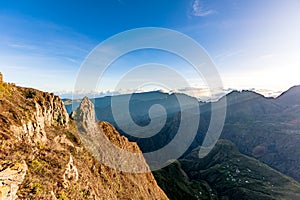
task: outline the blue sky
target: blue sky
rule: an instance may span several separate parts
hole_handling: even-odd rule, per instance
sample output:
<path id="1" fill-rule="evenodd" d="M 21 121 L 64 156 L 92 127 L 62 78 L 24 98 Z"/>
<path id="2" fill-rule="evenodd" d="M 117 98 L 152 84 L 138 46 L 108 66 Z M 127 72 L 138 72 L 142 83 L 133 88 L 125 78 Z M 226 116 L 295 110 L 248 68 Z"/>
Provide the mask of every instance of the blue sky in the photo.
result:
<path id="1" fill-rule="evenodd" d="M 102 41 L 120 32 L 135 28 L 146 27 L 162 27 L 179 31 L 191 37 L 204 47 L 215 63 L 222 78 L 224 88 L 248 89 L 252 88 L 267 95 L 272 91 L 272 93 L 285 90 L 291 86 L 299 84 L 300 48 L 300 0 L 288 0 L 284 1 L 276 0 L 155 0 L 148 1 L 132 0 L 75 1 L 36 1 L 32 0 L 24 1 L 0 1 L 0 71 L 4 74 L 6 82 L 13 82 L 23 86 L 32 87 L 59 94 L 69 93 L 73 90 L 75 81 L 81 64 L 92 49 Z M 168 64 L 187 77 L 191 82 L 192 89 L 203 93 L 205 85 L 195 77 L 187 64 L 177 59 L 172 55 L 156 51 L 142 52 L 133 53 L 120 59 L 107 72 L 103 82 L 99 87 L 103 93 L 115 93 L 113 85 L 124 73 L 133 67 L 144 62 L 155 62 Z M 185 88 L 178 88 L 183 92 Z"/>

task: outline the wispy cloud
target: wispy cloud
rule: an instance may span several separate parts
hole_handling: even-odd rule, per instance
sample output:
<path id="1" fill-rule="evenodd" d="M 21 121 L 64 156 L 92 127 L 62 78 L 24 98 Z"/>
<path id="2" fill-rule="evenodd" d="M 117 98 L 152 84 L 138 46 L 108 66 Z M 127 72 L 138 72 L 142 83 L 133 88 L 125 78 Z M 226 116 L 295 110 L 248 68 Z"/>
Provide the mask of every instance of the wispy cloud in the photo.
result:
<path id="1" fill-rule="evenodd" d="M 17 44 L 8 44 L 8 46 L 14 48 L 18 49 L 33 50 L 37 49 L 37 47 L 31 45 Z"/>
<path id="2" fill-rule="evenodd" d="M 71 63 L 79 64 L 82 62 L 76 59 L 74 59 L 70 57 L 62 57 L 66 59 L 65 60 L 72 62 Z"/>
<path id="3" fill-rule="evenodd" d="M 211 90 L 207 87 L 200 88 L 198 87 L 184 87 L 186 88 L 181 88 L 173 92 L 177 92 L 186 94 L 190 96 L 193 96 L 197 98 L 202 101 L 215 101 L 217 100 L 232 90 L 225 89 L 223 88 L 219 90 L 214 90 L 216 91 Z"/>
<path id="4" fill-rule="evenodd" d="M 192 6 L 191 13 L 190 13 L 192 16 L 201 17 L 207 16 L 215 13 L 216 11 L 212 9 L 207 9 L 204 5 L 202 1 L 203 0 L 194 0 Z"/>

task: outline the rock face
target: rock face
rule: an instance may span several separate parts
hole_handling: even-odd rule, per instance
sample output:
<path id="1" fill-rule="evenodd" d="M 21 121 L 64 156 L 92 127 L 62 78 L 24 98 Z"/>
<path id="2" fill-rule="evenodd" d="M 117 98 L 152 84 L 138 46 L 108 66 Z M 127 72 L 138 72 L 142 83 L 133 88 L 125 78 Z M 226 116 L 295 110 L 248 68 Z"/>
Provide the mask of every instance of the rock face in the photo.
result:
<path id="1" fill-rule="evenodd" d="M 49 95 L 48 98 L 50 104 L 47 106 L 40 102 L 35 102 L 35 111 L 33 116 L 29 119 L 21 121 L 22 127 L 17 127 L 13 126 L 12 129 L 19 137 L 19 138 L 28 140 L 30 142 L 46 142 L 47 138 L 45 130 L 45 126 L 60 125 L 67 126 L 69 117 L 64 108 L 63 104 L 53 95 Z"/>
<path id="2" fill-rule="evenodd" d="M 91 136 L 88 134 L 97 135 L 96 129 L 105 134 L 106 140 L 121 148 L 131 151 L 141 152 L 135 143 L 128 142 L 127 138 L 121 137 L 117 131 L 109 124 L 104 122 L 95 122 L 94 113 L 88 112 L 93 109 L 93 105 L 86 97 L 82 103 L 81 112 L 76 113 L 76 119 L 84 122 L 81 129 L 77 129 L 74 120 L 70 119 L 61 100 L 55 95 L 28 88 L 18 87 L 14 85 L 5 83 L 0 83 L 0 191 L 1 199 L 106 199 L 168 199 L 164 193 L 158 186 L 151 172 L 141 174 L 125 173 L 111 168 L 103 164 L 91 154 L 83 143 L 79 134 L 89 137 Z M 144 163 L 144 167 L 148 166 Z"/>
<path id="3" fill-rule="evenodd" d="M 20 163 L 1 163 L 0 180 L 0 199 L 3 200 L 13 200 L 17 198 L 16 194 L 19 188 L 19 186 L 23 181 L 27 172 L 28 168 L 24 160 Z"/>
<path id="4" fill-rule="evenodd" d="M 45 131 L 45 126 L 62 126 L 67 127 L 68 125 L 69 117 L 67 113 L 63 103 L 58 97 L 53 94 L 45 93 L 33 89 L 17 87 L 6 83 L 2 83 L 2 90 L 0 94 L 0 107 L 1 113 L 0 117 L 1 119 L 0 124 L 4 127 L 1 131 L 8 132 L 15 132 L 12 136 L 16 139 L 20 140 L 24 140 L 30 143 L 45 142 L 47 141 L 47 135 Z"/>

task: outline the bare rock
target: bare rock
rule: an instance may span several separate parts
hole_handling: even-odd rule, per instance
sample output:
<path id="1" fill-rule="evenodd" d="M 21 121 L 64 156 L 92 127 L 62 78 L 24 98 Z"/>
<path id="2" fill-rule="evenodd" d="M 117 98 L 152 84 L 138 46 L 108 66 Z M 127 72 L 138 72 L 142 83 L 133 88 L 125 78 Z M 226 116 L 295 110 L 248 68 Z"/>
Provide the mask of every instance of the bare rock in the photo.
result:
<path id="1" fill-rule="evenodd" d="M 78 181 L 78 171 L 76 166 L 74 165 L 72 156 L 70 154 L 70 159 L 68 164 L 67 165 L 65 172 L 63 176 L 64 182 L 64 186 L 67 187 L 68 187 L 68 183 L 73 181 L 76 182 Z"/>
<path id="2" fill-rule="evenodd" d="M 10 126 L 10 130 L 15 133 L 19 140 L 24 140 L 29 143 L 35 143 L 40 142 L 47 143 L 47 135 L 45 129 L 46 126 L 62 126 L 68 128 L 69 117 L 64 105 L 62 101 L 56 96 L 52 94 L 44 93 L 37 91 L 33 90 L 29 90 L 36 95 L 31 104 L 26 105 L 26 109 L 31 111 L 26 117 L 26 114 L 23 118 L 17 119 L 19 123 L 15 123 Z"/>
<path id="3" fill-rule="evenodd" d="M 89 97 L 84 97 L 80 105 L 77 110 L 76 110 L 71 114 L 71 118 L 75 120 L 77 123 L 77 125 L 78 129 L 82 132 L 84 132 L 88 135 L 94 135 L 98 130 L 97 126 L 95 122 L 96 116 L 95 118 L 94 104 L 87 98 Z"/>
<path id="4" fill-rule="evenodd" d="M 52 143 L 51 144 L 52 149 L 58 150 L 60 151 L 64 150 L 63 144 L 64 145 L 68 145 L 66 146 L 74 147 L 73 143 L 65 137 L 67 136 L 65 135 L 59 135 L 54 138 Z"/>

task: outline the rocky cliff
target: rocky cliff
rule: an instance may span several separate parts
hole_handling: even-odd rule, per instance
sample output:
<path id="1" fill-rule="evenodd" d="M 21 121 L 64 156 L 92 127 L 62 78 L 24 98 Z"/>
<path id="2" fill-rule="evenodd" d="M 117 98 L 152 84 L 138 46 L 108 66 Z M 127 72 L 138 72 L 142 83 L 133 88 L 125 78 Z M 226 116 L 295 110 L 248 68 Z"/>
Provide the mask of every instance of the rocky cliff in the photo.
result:
<path id="1" fill-rule="evenodd" d="M 60 98 L 52 94 L 46 93 L 33 89 L 20 87 L 2 82 L 0 85 L 0 199 L 114 199 L 167 199 L 166 195 L 158 186 L 151 172 L 145 173 L 127 173 L 113 169 L 103 164 L 91 154 L 83 144 L 81 137 L 79 135 L 81 130 L 76 129 L 74 120 L 70 119 Z M 99 130 L 105 134 L 107 139 L 115 145 L 128 151 L 141 152 L 135 143 L 130 143 L 125 137 L 121 137 L 115 129 L 109 123 L 90 121 L 93 117 L 94 113 L 89 113 L 90 109 L 82 110 L 78 112 L 84 113 L 81 119 L 86 124 L 82 127 L 86 135 L 91 133 L 96 134 L 89 124 L 93 124 L 95 130 Z M 145 161 L 143 167 L 147 167 Z M 83 100 L 89 103 L 88 99 Z"/>

